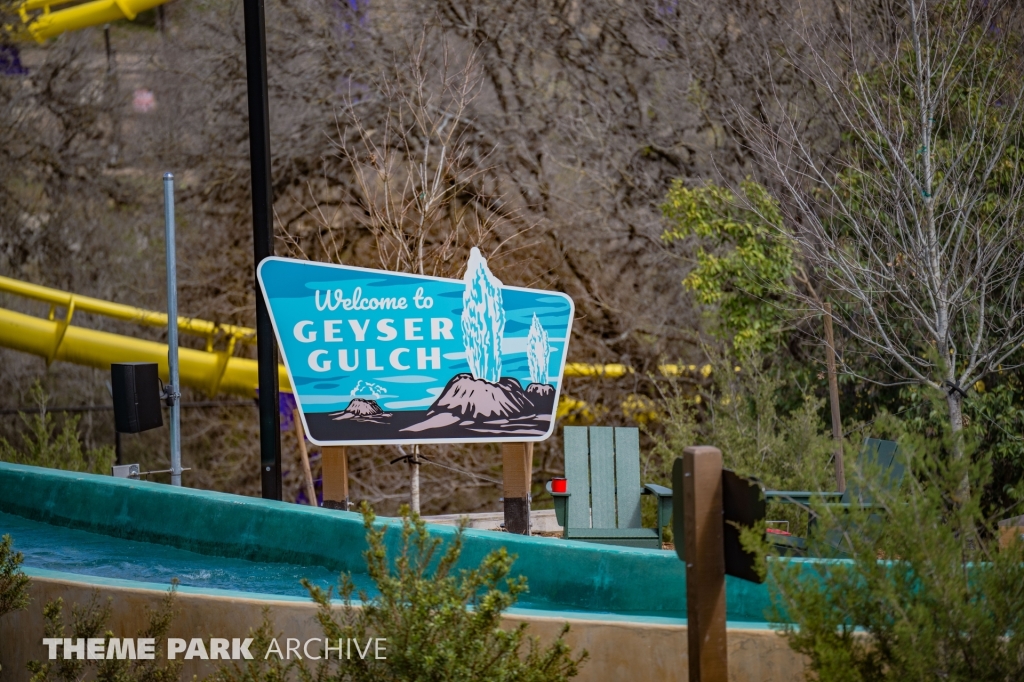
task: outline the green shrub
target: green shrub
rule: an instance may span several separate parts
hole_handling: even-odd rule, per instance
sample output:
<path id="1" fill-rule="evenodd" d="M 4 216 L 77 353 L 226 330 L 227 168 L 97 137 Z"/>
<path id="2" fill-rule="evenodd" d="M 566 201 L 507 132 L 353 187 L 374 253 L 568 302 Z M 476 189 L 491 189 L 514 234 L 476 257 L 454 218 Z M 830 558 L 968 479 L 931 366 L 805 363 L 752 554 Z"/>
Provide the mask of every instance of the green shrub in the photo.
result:
<path id="1" fill-rule="evenodd" d="M 29 602 L 28 588 L 29 579 L 21 569 L 23 555 L 19 552 L 14 552 L 12 548 L 13 542 L 10 535 L 4 535 L 0 540 L 0 618 L 10 612 L 26 608 Z"/>
<path id="2" fill-rule="evenodd" d="M 4 535 L 0 540 L 0 617 L 10 612 L 26 608 L 29 602 L 28 589 L 29 579 L 21 569 L 23 555 L 19 552 L 13 552 L 13 542 L 10 535 Z"/>
<path id="3" fill-rule="evenodd" d="M 52 413 L 47 411 L 48 398 L 38 382 L 32 389 L 32 396 L 38 406 L 38 412 L 30 414 L 20 413 L 23 426 L 20 446 L 16 446 L 0 436 L 0 461 L 75 471 L 95 473 L 109 473 L 115 458 L 114 449 L 108 446 L 84 451 L 78 432 L 79 415 L 70 415 L 58 426 Z"/>
<path id="4" fill-rule="evenodd" d="M 249 635 L 253 640 L 249 648 L 253 655 L 252 659 L 223 665 L 209 677 L 205 678 L 205 682 L 283 682 L 295 677 L 292 671 L 298 671 L 300 679 L 304 682 L 311 682 L 310 672 L 301 665 L 301 660 L 286 661 L 276 656 L 267 656 L 272 647 L 272 642 L 275 638 L 275 634 L 270 616 L 269 608 L 264 607 L 261 625 L 255 629 L 250 629 Z"/>
<path id="5" fill-rule="evenodd" d="M 443 541 L 428 534 L 425 524 L 417 515 L 403 516 L 401 551 L 392 563 L 386 550 L 384 526 L 374 526 L 374 514 L 364 503 L 363 512 L 369 548 L 365 555 L 369 573 L 380 595 L 357 594 L 362 605 L 353 604 L 356 589 L 348 575 L 343 575 L 340 589 L 343 605 L 331 604 L 330 592 L 305 583 L 319 609 L 317 616 L 326 638 L 365 641 L 370 637 L 387 637 L 386 661 L 374 658 L 322 661 L 315 676 L 321 682 L 403 680 L 422 682 L 497 681 L 536 682 L 562 681 L 575 676 L 586 652 L 574 658 L 563 638 L 569 628 L 567 624 L 557 640 L 545 648 L 527 634 L 526 623 L 510 629 L 501 628 L 501 616 L 527 589 L 525 577 L 509 578 L 514 559 L 503 548 L 488 555 L 476 569 L 455 570 L 463 548 L 462 529 L 442 548 Z"/>
<path id="6" fill-rule="evenodd" d="M 706 349 L 712 359 L 711 384 L 698 392 L 699 401 L 695 401 L 689 388 L 683 391 L 663 383 L 661 432 L 652 432 L 655 444 L 646 467 L 648 476 L 655 472 L 666 485 L 671 485 L 671 465 L 687 446 L 712 445 L 722 450 L 724 466 L 744 475 L 758 478 L 769 490 L 836 490 L 833 459 L 835 444 L 820 417 L 822 401 L 807 395 L 793 411 L 786 412 L 780 407 L 779 392 L 790 379 L 776 367 L 763 368 L 763 358 L 757 353 L 747 354 L 740 370 L 727 358 Z M 802 534 L 806 529 L 806 516 L 789 505 L 769 504 L 768 519 L 790 522 L 790 531 Z M 652 504 L 649 521 L 645 514 L 645 523 L 653 522 L 654 513 Z"/>
<path id="7" fill-rule="evenodd" d="M 888 491 L 871 485 L 872 471 L 851 479 L 851 485 L 860 485 L 877 506 L 843 512 L 819 506 L 816 530 L 809 540 L 812 556 L 835 556 L 834 541 L 841 537 L 847 556 L 837 560 L 812 562 L 769 559 L 767 565 L 774 606 L 771 618 L 788 638 L 793 649 L 808 656 L 814 673 L 822 682 L 929 681 L 1008 681 L 1024 679 L 1024 542 L 1001 550 L 993 534 L 995 523 L 980 506 L 984 485 L 990 476 L 989 457 L 975 452 L 974 462 L 941 455 L 949 450 L 948 435 L 935 438 L 904 437 L 900 444 L 909 467 L 903 491 Z M 970 478 L 970 499 L 958 499 L 965 475 Z"/>
<path id="8" fill-rule="evenodd" d="M 100 682 L 178 682 L 183 661 L 168 661 L 164 659 L 165 639 L 175 612 L 174 606 L 177 581 L 174 582 L 158 608 L 150 612 L 148 626 L 135 637 L 155 639 L 155 658 L 151 660 L 110 659 L 96 660 L 72 658 L 29 662 L 28 667 L 32 675 L 31 682 L 80 682 L 88 678 Z M 105 630 L 111 614 L 110 602 L 102 605 L 97 591 L 87 605 L 73 605 L 69 624 L 65 622 L 62 598 L 48 602 L 44 609 L 44 638 L 104 638 L 104 647 L 115 634 Z"/>

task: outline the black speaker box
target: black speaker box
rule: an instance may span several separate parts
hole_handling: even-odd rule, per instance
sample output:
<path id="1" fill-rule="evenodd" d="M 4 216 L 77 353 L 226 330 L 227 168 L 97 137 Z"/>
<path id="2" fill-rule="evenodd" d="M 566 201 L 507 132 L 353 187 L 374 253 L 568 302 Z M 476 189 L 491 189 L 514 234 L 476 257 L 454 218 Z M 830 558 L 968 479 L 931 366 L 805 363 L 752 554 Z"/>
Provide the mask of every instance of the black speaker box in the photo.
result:
<path id="1" fill-rule="evenodd" d="M 162 426 L 161 392 L 157 363 L 112 363 L 111 368 L 111 382 L 113 395 L 116 430 L 121 433 L 137 433 Z"/>

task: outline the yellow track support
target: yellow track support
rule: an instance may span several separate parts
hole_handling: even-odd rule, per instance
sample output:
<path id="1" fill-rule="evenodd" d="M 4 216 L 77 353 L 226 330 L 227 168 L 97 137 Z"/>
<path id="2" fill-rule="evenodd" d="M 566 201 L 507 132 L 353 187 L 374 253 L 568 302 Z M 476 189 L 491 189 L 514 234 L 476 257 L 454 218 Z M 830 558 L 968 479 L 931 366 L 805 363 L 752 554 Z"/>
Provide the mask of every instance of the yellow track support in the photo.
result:
<path id="1" fill-rule="evenodd" d="M 167 379 L 167 348 L 164 344 L 71 325 L 74 313 L 96 314 L 146 326 L 166 328 L 167 314 L 71 293 L 0 276 L 0 291 L 49 304 L 48 320 L 0 308 L 0 346 L 44 357 L 47 362 L 62 361 L 105 369 L 115 362 L 138 361 L 158 363 L 162 377 Z M 256 360 L 232 356 L 238 344 L 255 344 L 255 331 L 250 328 L 178 316 L 179 332 L 206 338 L 205 350 L 181 348 L 179 352 L 181 384 L 203 391 L 211 396 L 221 392 L 251 397 L 255 396 L 258 383 Z M 595 365 L 580 363 L 567 363 L 564 376 L 618 378 L 634 372 L 633 368 L 620 364 Z M 707 377 L 711 366 L 661 365 L 658 370 L 665 376 L 698 371 Z M 584 403 L 563 395 L 559 415 L 588 407 Z M 279 365 L 279 378 L 282 391 L 292 391 L 284 365 Z M 215 351 L 215 342 L 224 348 Z"/>
<path id="2" fill-rule="evenodd" d="M 28 31 L 39 43 L 63 33 L 123 19 L 134 20 L 139 13 L 165 3 L 168 0 L 95 0 L 78 4 L 62 9 L 52 10 L 51 7 L 72 4 L 73 0 L 27 0 L 18 7 L 19 14 Z"/>
<path id="3" fill-rule="evenodd" d="M 46 358 L 47 362 L 62 361 L 105 369 L 113 362 L 134 361 L 157 362 L 163 378 L 167 379 L 167 345 L 71 325 L 74 313 L 90 313 L 148 326 L 166 328 L 167 314 L 77 295 L 0 276 L 0 291 L 43 302 L 50 306 L 48 320 L 0 308 L 0 345 Z M 206 350 L 179 349 L 181 382 L 212 396 L 221 392 L 253 397 L 258 383 L 256 361 L 232 356 L 237 344 L 255 343 L 255 331 L 249 328 L 222 324 L 178 316 L 178 325 L 181 332 L 206 338 Z M 286 371 L 279 366 L 281 390 L 291 391 Z M 223 348 L 215 351 L 213 343 L 223 341 Z"/>
<path id="4" fill-rule="evenodd" d="M 0 345 L 45 358 L 49 362 L 62 361 L 105 369 L 115 362 L 157 362 L 163 379 L 168 380 L 167 345 L 70 325 L 63 320 L 47 320 L 0 308 Z M 230 356 L 232 347 L 218 352 L 213 352 L 184 348 L 179 349 L 180 375 L 182 384 L 205 392 L 211 396 L 221 392 L 254 397 L 257 384 L 257 364 L 255 360 Z M 279 378 L 282 391 L 291 391 L 287 375 L 283 366 L 279 366 Z"/>
<path id="5" fill-rule="evenodd" d="M 150 311 L 122 304 L 114 303 L 86 296 L 82 296 L 5 277 L 0 276 L 0 291 L 50 304 L 50 320 L 54 319 L 56 308 L 68 309 L 67 319 L 69 323 L 72 311 L 103 315 L 111 318 L 135 323 L 146 326 L 167 328 L 167 313 Z M 180 332 L 206 337 L 208 348 L 217 337 L 230 337 L 247 344 L 255 344 L 255 330 L 250 328 L 223 324 L 179 316 L 178 325 Z"/>

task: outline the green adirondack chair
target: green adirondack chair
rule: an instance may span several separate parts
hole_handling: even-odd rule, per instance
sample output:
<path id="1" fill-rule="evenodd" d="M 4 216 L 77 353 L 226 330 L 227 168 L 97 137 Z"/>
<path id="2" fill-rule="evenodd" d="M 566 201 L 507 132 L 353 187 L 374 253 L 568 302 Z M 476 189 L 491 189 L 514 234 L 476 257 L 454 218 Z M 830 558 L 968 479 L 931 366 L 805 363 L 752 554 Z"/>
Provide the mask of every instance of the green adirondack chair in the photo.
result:
<path id="1" fill-rule="evenodd" d="M 853 481 L 844 492 L 774 491 L 764 491 L 765 500 L 810 507 L 812 500 L 823 500 L 831 509 L 840 510 L 855 507 L 872 506 L 873 502 L 869 493 L 856 483 L 858 477 L 866 474 L 880 476 L 879 485 L 886 490 L 894 490 L 900 486 L 905 472 L 905 464 L 899 452 L 898 444 L 892 441 L 867 438 L 854 461 L 850 477 Z M 769 537 L 774 545 L 801 552 L 807 548 L 805 538 L 773 534 Z M 838 551 L 842 551 L 843 538 L 841 532 L 833 531 L 825 538 L 826 542 Z M 882 517 L 872 514 L 873 521 L 882 523 Z"/>
<path id="2" fill-rule="evenodd" d="M 598 543 L 658 549 L 662 548 L 662 528 L 670 521 L 672 506 L 672 491 L 665 487 L 651 484 L 640 486 L 639 429 L 612 427 L 564 427 L 565 476 L 567 483 L 567 493 L 553 492 L 550 480 L 546 488 L 554 499 L 557 521 L 563 528 L 563 538 Z M 657 529 L 642 527 L 640 501 L 643 494 L 657 495 L 658 501 L 658 525 Z"/>

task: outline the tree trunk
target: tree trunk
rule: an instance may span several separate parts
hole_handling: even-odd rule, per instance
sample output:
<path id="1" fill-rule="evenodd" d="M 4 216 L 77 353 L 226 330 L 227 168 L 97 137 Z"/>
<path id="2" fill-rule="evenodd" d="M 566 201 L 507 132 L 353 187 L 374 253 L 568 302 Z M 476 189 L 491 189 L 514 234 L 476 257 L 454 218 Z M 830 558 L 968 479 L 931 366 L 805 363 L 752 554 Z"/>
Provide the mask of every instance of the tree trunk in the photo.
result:
<path id="1" fill-rule="evenodd" d="M 958 460 L 964 456 L 963 431 L 963 416 L 962 407 L 963 397 L 958 391 L 950 387 L 947 397 L 947 404 L 949 413 L 951 432 L 951 444 L 953 457 Z M 970 495 L 970 483 L 966 473 L 957 492 L 958 501 L 962 504 L 966 502 Z"/>

